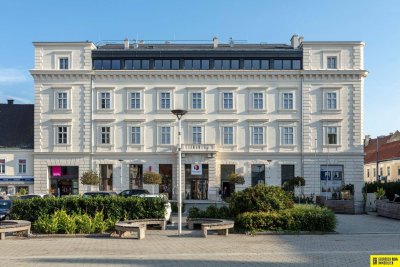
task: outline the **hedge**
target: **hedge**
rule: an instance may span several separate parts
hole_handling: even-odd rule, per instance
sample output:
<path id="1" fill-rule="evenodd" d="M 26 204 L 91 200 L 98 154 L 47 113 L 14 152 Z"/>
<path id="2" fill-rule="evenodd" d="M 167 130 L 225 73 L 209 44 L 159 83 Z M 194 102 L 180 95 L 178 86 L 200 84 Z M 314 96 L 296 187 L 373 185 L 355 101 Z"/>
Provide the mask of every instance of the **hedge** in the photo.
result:
<path id="1" fill-rule="evenodd" d="M 189 211 L 188 218 L 208 218 L 225 219 L 229 219 L 233 218 L 233 217 L 228 207 L 224 206 L 220 208 L 214 205 L 210 205 L 206 210 L 200 210 L 199 208 L 195 207 L 190 208 Z"/>
<path id="2" fill-rule="evenodd" d="M 97 212 L 102 212 L 105 220 L 109 220 L 116 221 L 128 219 L 164 218 L 165 206 L 165 201 L 161 198 L 121 197 L 100 197 L 90 198 L 76 197 L 54 198 L 37 198 L 22 200 L 18 199 L 13 202 L 11 217 L 12 219 L 21 220 L 27 220 L 33 222 L 37 221 L 39 217 L 49 216 L 60 210 L 65 210 L 68 215 L 77 214 L 86 214 L 89 216 L 94 218 Z"/>
<path id="3" fill-rule="evenodd" d="M 267 186 L 263 184 L 259 184 L 253 187 L 249 187 L 242 191 L 233 194 L 230 200 L 230 209 L 233 215 L 236 216 L 242 213 L 247 212 L 266 212 L 284 210 L 293 207 L 294 203 L 291 194 L 285 191 L 281 187 L 275 186 Z"/>
<path id="4" fill-rule="evenodd" d="M 365 188 L 367 193 L 375 193 L 377 190 L 377 188 L 382 188 L 385 190 L 385 194 L 386 196 L 389 200 L 393 200 L 395 194 L 396 194 L 400 195 L 400 180 L 399 180 L 395 182 L 381 182 L 376 181 L 368 183 L 367 182 L 363 189 L 363 192 L 365 192 Z"/>
<path id="5" fill-rule="evenodd" d="M 297 205 L 293 208 L 280 211 L 264 212 L 246 212 L 236 217 L 235 222 L 235 228 L 240 231 L 252 232 L 259 231 L 316 231 L 327 232 L 334 231 L 337 221 L 334 213 L 330 210 L 326 208 L 310 205 Z"/>

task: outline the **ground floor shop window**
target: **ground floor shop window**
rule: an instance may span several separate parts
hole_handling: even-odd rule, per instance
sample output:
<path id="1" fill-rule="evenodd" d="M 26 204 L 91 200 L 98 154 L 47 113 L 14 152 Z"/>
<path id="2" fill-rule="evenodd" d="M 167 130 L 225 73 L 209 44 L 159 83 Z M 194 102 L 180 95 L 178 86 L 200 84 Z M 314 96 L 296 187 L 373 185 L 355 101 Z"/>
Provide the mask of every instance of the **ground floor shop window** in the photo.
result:
<path id="1" fill-rule="evenodd" d="M 228 178 L 229 174 L 234 173 L 235 173 L 235 165 L 221 165 L 221 196 L 224 200 L 225 199 L 231 196 L 231 195 L 235 190 L 235 184 L 230 183 Z"/>
<path id="2" fill-rule="evenodd" d="M 99 187 L 100 191 L 112 191 L 113 185 L 113 165 L 111 164 L 101 164 L 99 165 L 100 173 L 100 185 Z"/>
<path id="3" fill-rule="evenodd" d="M 139 164 L 130 164 L 129 167 L 129 189 L 143 188 L 143 165 Z"/>
<path id="4" fill-rule="evenodd" d="M 79 192 L 79 166 L 49 166 L 50 180 L 50 193 L 57 196 L 70 195 L 77 195 Z"/>
<path id="5" fill-rule="evenodd" d="M 208 164 L 200 164 L 194 163 L 196 164 L 185 164 L 185 191 L 186 199 L 204 200 L 208 199 L 208 189 L 209 173 Z"/>
<path id="6" fill-rule="evenodd" d="M 321 190 L 321 196 L 325 196 L 329 199 L 336 199 L 338 198 L 343 185 L 344 177 L 344 170 L 343 172 L 344 166 L 342 165 L 321 165 L 320 168 Z"/>
<path id="7" fill-rule="evenodd" d="M 172 199 L 172 164 L 160 164 L 159 167 L 159 173 L 161 174 L 162 178 L 162 184 L 160 184 L 159 188 L 159 192 L 162 193 L 167 194 L 169 199 Z"/>
<path id="8" fill-rule="evenodd" d="M 295 170 L 295 166 L 293 165 L 281 165 L 281 185 L 284 185 L 285 182 L 293 179 L 294 177 Z M 284 189 L 288 191 L 294 191 L 294 187 L 292 186 L 285 186 Z"/>
<path id="9" fill-rule="evenodd" d="M 252 186 L 254 186 L 258 184 L 265 184 L 265 165 L 263 164 L 254 164 L 252 165 L 251 166 L 251 170 Z"/>

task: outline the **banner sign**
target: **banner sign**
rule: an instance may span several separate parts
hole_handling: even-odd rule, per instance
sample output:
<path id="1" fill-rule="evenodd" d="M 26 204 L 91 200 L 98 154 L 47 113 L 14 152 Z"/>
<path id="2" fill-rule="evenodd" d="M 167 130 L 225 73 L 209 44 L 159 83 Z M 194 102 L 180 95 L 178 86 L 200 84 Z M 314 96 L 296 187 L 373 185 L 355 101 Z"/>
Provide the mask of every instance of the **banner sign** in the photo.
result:
<path id="1" fill-rule="evenodd" d="M 61 176 L 61 166 L 53 166 L 52 169 L 52 176 L 55 177 Z"/>
<path id="2" fill-rule="evenodd" d="M 340 190 L 343 183 L 343 165 L 321 165 L 320 168 L 321 191 L 321 196 L 327 196 L 328 198 L 332 198 L 332 194 L 338 194 Z"/>
<path id="3" fill-rule="evenodd" d="M 202 175 L 202 165 L 197 163 L 193 164 L 191 164 L 191 175 Z"/>

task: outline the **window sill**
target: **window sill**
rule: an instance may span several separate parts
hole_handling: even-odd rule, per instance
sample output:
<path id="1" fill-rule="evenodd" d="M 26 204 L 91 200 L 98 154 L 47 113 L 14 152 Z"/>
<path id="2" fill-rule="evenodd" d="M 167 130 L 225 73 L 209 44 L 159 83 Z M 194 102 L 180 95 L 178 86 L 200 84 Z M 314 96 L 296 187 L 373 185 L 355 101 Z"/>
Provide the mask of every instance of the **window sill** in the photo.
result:
<path id="1" fill-rule="evenodd" d="M 297 113 L 297 110 L 293 109 L 280 109 L 279 108 L 278 113 Z"/>
<path id="2" fill-rule="evenodd" d="M 326 114 L 338 114 L 342 113 L 342 110 L 340 109 L 324 109 L 320 112 Z"/>
<path id="3" fill-rule="evenodd" d="M 114 113 L 114 109 L 97 109 L 97 111 L 95 112 L 100 113 Z"/>
<path id="4" fill-rule="evenodd" d="M 172 110 L 174 109 L 172 108 L 168 109 L 157 109 L 157 113 L 171 113 L 171 109 Z"/>
<path id="5" fill-rule="evenodd" d="M 53 113 L 72 113 L 72 109 L 53 109 Z"/>
<path id="6" fill-rule="evenodd" d="M 293 148 L 297 146 L 294 144 L 281 144 L 280 147 L 286 148 L 284 147 L 289 148 Z"/>
<path id="7" fill-rule="evenodd" d="M 188 111 L 191 113 L 197 113 L 202 114 L 206 112 L 205 109 L 189 109 Z"/>
<path id="8" fill-rule="evenodd" d="M 219 112 L 222 113 L 237 113 L 237 109 L 220 109 Z"/>
<path id="9" fill-rule="evenodd" d="M 267 110 L 265 109 L 249 109 L 248 112 L 251 113 L 267 113 Z"/>
<path id="10" fill-rule="evenodd" d="M 248 147 L 253 148 L 264 148 L 268 145 L 264 144 L 252 144 Z"/>
<path id="11" fill-rule="evenodd" d="M 112 147 L 115 145 L 111 144 L 98 144 L 98 147 Z"/>
<path id="12" fill-rule="evenodd" d="M 126 112 L 129 113 L 143 114 L 144 113 L 144 109 L 127 109 Z"/>
<path id="13" fill-rule="evenodd" d="M 53 144 L 54 147 L 69 147 L 72 145 L 70 144 Z"/>
<path id="14" fill-rule="evenodd" d="M 324 144 L 323 147 L 328 148 L 337 148 L 342 146 L 339 144 Z"/>

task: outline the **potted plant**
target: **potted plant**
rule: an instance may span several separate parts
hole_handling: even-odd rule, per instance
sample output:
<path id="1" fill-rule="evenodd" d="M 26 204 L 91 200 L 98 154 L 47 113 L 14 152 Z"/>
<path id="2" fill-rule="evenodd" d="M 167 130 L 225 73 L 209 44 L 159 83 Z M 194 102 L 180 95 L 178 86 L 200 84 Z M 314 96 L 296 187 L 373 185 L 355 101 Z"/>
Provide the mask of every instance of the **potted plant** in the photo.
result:
<path id="1" fill-rule="evenodd" d="M 154 195 L 154 185 L 160 185 L 162 182 L 162 177 L 159 173 L 151 172 L 145 172 L 143 176 L 143 182 L 146 184 L 151 184 L 152 186 L 152 192 Z"/>
<path id="2" fill-rule="evenodd" d="M 353 198 L 354 192 L 354 185 L 352 184 L 347 184 L 342 187 L 341 192 L 342 199 L 346 200 L 351 199 Z"/>
<path id="3" fill-rule="evenodd" d="M 87 191 L 91 191 L 91 186 L 94 185 L 99 185 L 100 180 L 99 177 L 98 173 L 94 171 L 90 170 L 91 171 L 84 172 L 80 178 L 81 184 L 89 186 Z"/>

